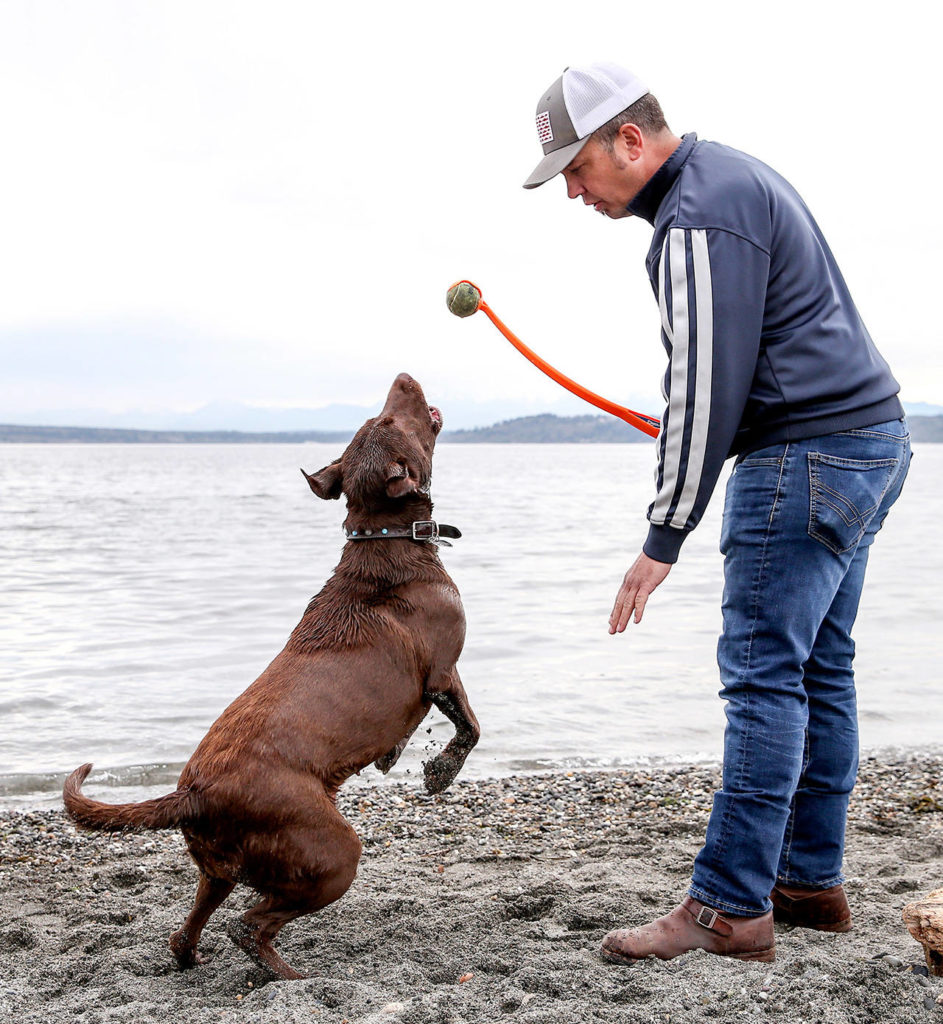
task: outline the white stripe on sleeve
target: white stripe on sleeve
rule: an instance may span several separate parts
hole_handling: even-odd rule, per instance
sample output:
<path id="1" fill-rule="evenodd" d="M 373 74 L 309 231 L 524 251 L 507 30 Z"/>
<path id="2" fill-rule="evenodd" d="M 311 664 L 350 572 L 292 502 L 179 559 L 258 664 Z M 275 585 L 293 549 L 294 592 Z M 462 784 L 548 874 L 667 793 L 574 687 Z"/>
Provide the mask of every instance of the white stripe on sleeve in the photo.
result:
<path id="1" fill-rule="evenodd" d="M 676 509 L 671 519 L 671 526 L 683 527 L 693 511 L 700 483 L 707 446 L 711 408 L 712 362 L 713 350 L 712 287 L 706 230 L 691 230 L 691 240 L 695 293 L 696 325 L 696 358 L 694 400 L 694 409 L 684 486 Z"/>
<path id="2" fill-rule="evenodd" d="M 666 238 L 669 267 L 667 273 L 671 280 L 672 300 L 672 332 L 669 337 L 672 343 L 669 399 L 666 429 L 663 425 L 664 451 L 662 485 L 657 495 L 649 519 L 655 525 L 664 525 L 678 481 L 687 399 L 689 340 L 685 230 L 673 227 Z M 660 305 L 665 319 L 666 301 L 664 294 L 665 259 L 663 254 L 661 269 Z"/>
<path id="3" fill-rule="evenodd" d="M 665 240 L 663 244 L 659 266 L 659 307 L 663 331 L 669 343 L 673 343 L 673 334 L 671 324 L 668 316 L 665 283 L 666 265 L 668 258 L 668 241 L 669 233 L 666 233 Z"/>

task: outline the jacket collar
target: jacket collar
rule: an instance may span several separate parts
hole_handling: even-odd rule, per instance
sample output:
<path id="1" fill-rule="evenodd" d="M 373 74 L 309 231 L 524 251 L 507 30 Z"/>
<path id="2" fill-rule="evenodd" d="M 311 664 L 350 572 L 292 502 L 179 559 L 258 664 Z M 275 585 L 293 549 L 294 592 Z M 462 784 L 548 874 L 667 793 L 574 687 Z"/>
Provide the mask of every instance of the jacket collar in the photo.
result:
<path id="1" fill-rule="evenodd" d="M 680 144 L 658 169 L 627 206 L 628 211 L 635 216 L 640 216 L 654 226 L 656 216 L 661 203 L 679 175 L 682 168 L 697 141 L 697 134 L 692 132 L 684 135 Z"/>

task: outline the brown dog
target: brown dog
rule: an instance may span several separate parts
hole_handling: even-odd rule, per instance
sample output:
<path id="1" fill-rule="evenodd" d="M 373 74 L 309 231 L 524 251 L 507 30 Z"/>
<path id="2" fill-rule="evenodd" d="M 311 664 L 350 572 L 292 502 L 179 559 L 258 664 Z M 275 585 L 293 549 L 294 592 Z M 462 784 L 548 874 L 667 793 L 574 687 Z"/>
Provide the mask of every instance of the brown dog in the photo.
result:
<path id="1" fill-rule="evenodd" d="M 221 714 L 184 768 L 175 793 L 135 804 L 109 805 L 86 798 L 79 789 L 92 767 L 88 763 L 72 773 L 64 785 L 66 812 L 82 827 L 110 831 L 179 827 L 201 874 L 195 903 L 182 928 L 170 937 L 170 947 L 182 968 L 200 963 L 197 942 L 209 917 L 239 882 L 255 888 L 263 898 L 229 928 L 230 937 L 253 959 L 282 979 L 300 978 L 271 945 L 284 923 L 330 904 L 346 892 L 355 875 L 362 847 L 356 834 L 334 805 L 338 789 L 350 776 L 372 762 L 387 772 L 433 703 L 454 723 L 457 732 L 447 746 L 424 766 L 426 789 L 435 794 L 451 784 L 480 734 L 455 666 L 464 641 L 464 615 L 457 589 L 442 566 L 435 543 L 412 538 L 435 537 L 429 488 L 433 447 L 442 424 L 440 411 L 427 405 L 420 385 L 407 374 L 397 376 L 382 412 L 359 430 L 341 458 L 306 479 L 316 496 L 329 500 L 347 494 L 346 545 L 334 574 L 312 601 L 283 649 L 260 677 Z"/>

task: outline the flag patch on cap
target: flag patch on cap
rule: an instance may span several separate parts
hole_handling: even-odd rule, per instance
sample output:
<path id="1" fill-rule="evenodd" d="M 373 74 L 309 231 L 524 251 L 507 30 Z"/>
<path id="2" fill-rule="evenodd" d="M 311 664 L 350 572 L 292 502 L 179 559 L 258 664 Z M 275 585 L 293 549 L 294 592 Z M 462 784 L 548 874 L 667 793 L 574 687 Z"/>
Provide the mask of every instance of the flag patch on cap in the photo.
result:
<path id="1" fill-rule="evenodd" d="M 551 125 L 549 111 L 538 112 L 536 120 L 538 135 L 538 140 L 542 145 L 553 141 L 554 137 Z"/>

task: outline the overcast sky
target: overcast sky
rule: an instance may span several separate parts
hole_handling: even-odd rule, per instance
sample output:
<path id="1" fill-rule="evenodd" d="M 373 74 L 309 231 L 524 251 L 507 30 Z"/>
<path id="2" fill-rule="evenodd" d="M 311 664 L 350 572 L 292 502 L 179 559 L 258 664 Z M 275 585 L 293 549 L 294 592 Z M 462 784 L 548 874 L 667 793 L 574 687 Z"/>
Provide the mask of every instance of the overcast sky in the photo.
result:
<path id="1" fill-rule="evenodd" d="M 215 400 L 302 406 L 377 402 L 400 369 L 413 373 L 447 414 L 450 399 L 549 405 L 561 393 L 505 343 L 482 314 L 461 322 L 445 310 L 445 288 L 459 277 L 477 281 L 496 312 L 541 355 L 593 390 L 656 414 L 663 363 L 656 308 L 643 267 L 651 229 L 642 221 L 609 222 L 566 197 L 562 178 L 531 192 L 519 187 L 539 158 L 533 115 L 539 93 L 569 65 L 609 59 L 635 69 L 661 100 L 672 128 L 746 149 L 783 172 L 803 194 L 826 233 L 878 346 L 892 365 L 908 402 L 943 402 L 940 322 L 936 318 L 943 227 L 938 36 L 924 4 L 714 2 L 445 3 L 176 2 L 3 0 L 0 10 L 0 137 L 3 145 L 0 334 L 0 423 L 63 410 L 190 409 Z"/>

